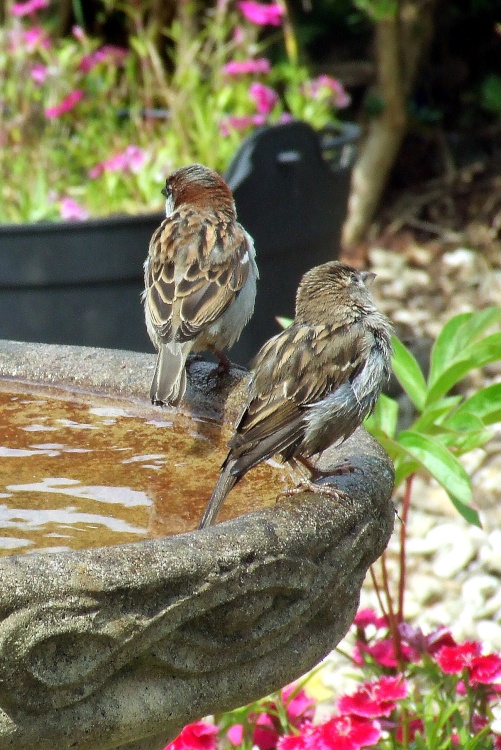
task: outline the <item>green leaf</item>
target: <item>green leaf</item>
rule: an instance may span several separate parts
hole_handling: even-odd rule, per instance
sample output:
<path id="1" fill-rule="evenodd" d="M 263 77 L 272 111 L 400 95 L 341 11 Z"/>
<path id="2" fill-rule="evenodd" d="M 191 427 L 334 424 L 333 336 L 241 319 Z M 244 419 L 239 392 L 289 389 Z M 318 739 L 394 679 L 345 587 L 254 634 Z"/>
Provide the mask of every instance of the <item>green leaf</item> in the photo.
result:
<path id="1" fill-rule="evenodd" d="M 398 338 L 392 337 L 394 352 L 392 359 L 392 365 L 394 373 L 405 391 L 420 413 L 423 409 L 426 401 L 426 394 L 427 388 L 425 379 L 417 360 Z"/>
<path id="2" fill-rule="evenodd" d="M 462 328 L 472 317 L 474 313 L 464 313 L 455 316 L 446 323 L 440 332 L 436 340 L 431 353 L 429 377 L 428 378 L 429 384 L 433 384 L 456 357 L 458 350 L 458 341 L 461 337 L 460 332 Z"/>
<path id="3" fill-rule="evenodd" d="M 421 469 L 420 463 L 410 458 L 402 452 L 402 457 L 395 461 L 395 474 L 394 487 L 396 488 L 400 486 L 408 477 Z"/>
<path id="4" fill-rule="evenodd" d="M 467 399 L 461 404 L 452 416 L 448 423 L 452 428 L 463 429 L 461 426 L 464 415 L 473 415 L 480 419 L 484 425 L 489 425 L 501 421 L 501 383 L 497 383 L 490 386 L 483 388 Z"/>
<path id="5" fill-rule="evenodd" d="M 475 342 L 481 334 L 501 320 L 501 308 L 492 306 L 473 314 L 469 321 L 464 324 L 459 344 L 465 346 L 469 346 Z"/>
<path id="6" fill-rule="evenodd" d="M 453 396 L 441 400 L 434 404 L 426 407 L 421 416 L 413 423 L 413 430 L 417 432 L 426 432 L 433 424 L 442 424 L 449 413 L 461 402 L 462 398 L 461 396 Z"/>
<path id="7" fill-rule="evenodd" d="M 369 429 L 366 424 L 368 423 L 382 431 L 386 435 L 392 439 L 395 435 L 398 418 L 399 407 L 397 401 L 381 393 L 372 415 L 367 419 L 365 425 Z"/>
<path id="8" fill-rule="evenodd" d="M 501 333 L 494 333 L 477 342 L 464 350 L 462 358 L 444 371 L 433 384 L 430 388 L 426 400 L 426 404 L 430 404 L 439 399 L 468 374 L 472 370 L 482 367 L 490 363 L 501 360 Z"/>
<path id="9" fill-rule="evenodd" d="M 452 503 L 456 509 L 460 514 L 469 524 L 482 528 L 482 524 L 478 512 L 469 505 L 462 502 L 457 498 L 452 495 L 449 495 Z"/>
<path id="10" fill-rule="evenodd" d="M 449 495 L 464 503 L 468 503 L 471 499 L 472 490 L 469 478 L 463 466 L 448 449 L 428 436 L 412 431 L 404 431 L 399 436 L 399 443 L 446 491 Z"/>

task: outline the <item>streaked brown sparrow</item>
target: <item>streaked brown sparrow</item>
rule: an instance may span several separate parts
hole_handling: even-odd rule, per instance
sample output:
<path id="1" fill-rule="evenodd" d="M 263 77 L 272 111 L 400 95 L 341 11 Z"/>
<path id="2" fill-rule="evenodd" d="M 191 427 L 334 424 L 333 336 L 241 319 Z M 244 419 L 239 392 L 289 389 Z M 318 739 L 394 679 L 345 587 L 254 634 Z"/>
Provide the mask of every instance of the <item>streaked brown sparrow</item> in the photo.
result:
<path id="1" fill-rule="evenodd" d="M 221 362 L 229 363 L 222 351 L 235 344 L 253 312 L 258 274 L 252 238 L 238 222 L 232 193 L 222 178 L 215 172 L 199 163 L 179 169 L 170 175 L 162 192 L 166 198 L 166 218 L 152 236 L 145 266 L 145 285 L 144 300 L 146 324 L 149 336 L 158 351 L 157 361 L 150 391 L 152 403 L 178 406 L 186 390 L 186 360 L 190 352 L 210 350 L 217 354 Z"/>
<path id="2" fill-rule="evenodd" d="M 370 272 L 360 272 L 335 260 L 311 269 L 302 277 L 296 296 L 295 320 L 291 326 L 266 342 L 257 355 L 249 389 L 249 398 L 229 445 L 230 450 L 222 466 L 219 478 L 199 526 L 203 528 L 214 521 L 227 494 L 249 469 L 278 453 L 283 461 L 299 462 L 307 467 L 312 478 L 322 474 L 307 459 L 333 445 L 338 445 L 348 438 L 373 409 L 390 372 L 391 330 L 389 322 L 376 308 L 367 286 L 376 275 Z"/>

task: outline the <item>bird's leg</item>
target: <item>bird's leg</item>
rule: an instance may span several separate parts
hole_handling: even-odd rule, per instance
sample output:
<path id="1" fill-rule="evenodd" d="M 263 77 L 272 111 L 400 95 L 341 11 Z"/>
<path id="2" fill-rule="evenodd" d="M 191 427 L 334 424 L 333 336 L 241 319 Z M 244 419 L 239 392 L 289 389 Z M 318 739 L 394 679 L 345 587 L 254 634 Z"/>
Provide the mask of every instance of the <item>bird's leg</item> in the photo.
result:
<path id="1" fill-rule="evenodd" d="M 355 472 L 357 470 L 347 459 L 343 459 L 343 462 L 338 466 L 328 470 L 322 470 L 312 464 L 310 460 L 300 455 L 299 455 L 292 459 L 296 464 L 297 469 L 298 468 L 297 464 L 300 464 L 308 470 L 309 474 L 309 479 L 314 482 L 320 478 L 338 475 L 342 475 Z"/>
<path id="2" fill-rule="evenodd" d="M 213 352 L 219 361 L 217 366 L 215 369 L 215 374 L 219 377 L 228 374 L 231 367 L 231 362 L 226 355 L 222 351 L 217 349 L 213 349 Z"/>
<path id="3" fill-rule="evenodd" d="M 353 471 L 354 469 L 351 465 L 337 469 L 327 470 L 323 471 L 314 466 L 309 460 L 302 456 L 297 456 L 289 459 L 289 463 L 303 476 L 300 482 L 296 487 L 281 492 L 277 497 L 277 500 L 283 497 L 288 497 L 305 492 L 313 492 L 331 496 L 337 499 L 346 498 L 346 494 L 340 490 L 333 487 L 327 484 L 318 484 L 316 480 L 323 477 L 329 477 L 341 473 Z M 306 468 L 308 475 L 304 474 Z"/>

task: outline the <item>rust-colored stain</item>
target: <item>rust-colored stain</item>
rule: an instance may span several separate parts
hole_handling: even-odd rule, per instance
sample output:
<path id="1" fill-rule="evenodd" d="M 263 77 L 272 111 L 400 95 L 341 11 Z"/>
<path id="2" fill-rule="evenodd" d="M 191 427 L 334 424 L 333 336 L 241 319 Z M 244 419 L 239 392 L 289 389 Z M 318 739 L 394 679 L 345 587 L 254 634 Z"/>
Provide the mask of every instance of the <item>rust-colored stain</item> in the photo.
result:
<path id="1" fill-rule="evenodd" d="M 230 433 L 229 428 L 169 410 L 155 409 L 121 399 L 69 392 L 2 381 L 0 388 L 0 555 L 18 554 L 46 549 L 72 549 L 106 546 L 194 530 L 214 486 Z M 277 494 L 293 484 L 290 469 L 269 461 L 250 471 L 230 494 L 222 510 L 220 520 L 275 503 Z"/>

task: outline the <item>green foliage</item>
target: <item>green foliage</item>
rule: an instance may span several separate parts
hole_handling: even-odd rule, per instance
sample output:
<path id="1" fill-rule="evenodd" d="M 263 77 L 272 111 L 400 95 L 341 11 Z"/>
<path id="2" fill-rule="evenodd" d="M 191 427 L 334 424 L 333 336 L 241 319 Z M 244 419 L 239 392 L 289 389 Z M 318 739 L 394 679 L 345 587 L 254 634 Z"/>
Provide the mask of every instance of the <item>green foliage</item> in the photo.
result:
<path id="1" fill-rule="evenodd" d="M 481 87 L 481 103 L 484 109 L 501 117 L 501 76 L 494 73 L 487 76 L 484 80 Z"/>
<path id="2" fill-rule="evenodd" d="M 366 422 L 366 426 L 385 448 L 395 463 L 396 487 L 417 471 L 423 470 L 433 477 L 446 491 L 455 507 L 467 521 L 480 526 L 478 514 L 470 505 L 472 491 L 470 479 L 459 459 L 460 456 L 485 444 L 490 438 L 489 426 L 501 420 L 501 383 L 478 389 L 472 396 L 450 395 L 453 390 L 471 371 L 501 359 L 501 332 L 486 333 L 501 320 L 501 308 L 491 307 L 479 312 L 459 314 L 445 324 L 432 349 L 429 373 L 426 379 L 411 352 L 398 339 L 394 339 L 393 369 L 397 378 L 416 409 L 417 416 L 410 428 L 398 431 L 398 405 L 392 398 L 382 395 L 373 414 Z"/>

